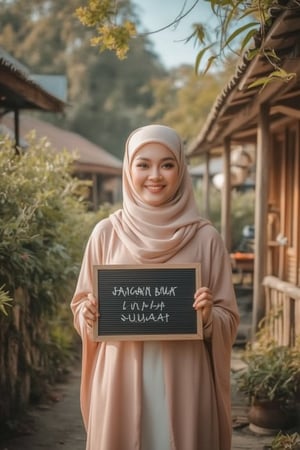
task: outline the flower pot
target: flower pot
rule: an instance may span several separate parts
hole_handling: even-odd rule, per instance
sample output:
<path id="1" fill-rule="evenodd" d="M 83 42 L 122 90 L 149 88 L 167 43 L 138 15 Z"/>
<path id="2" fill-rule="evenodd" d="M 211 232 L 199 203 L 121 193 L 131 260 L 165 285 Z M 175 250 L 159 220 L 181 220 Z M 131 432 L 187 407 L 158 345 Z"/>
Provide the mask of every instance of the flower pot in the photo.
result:
<path id="1" fill-rule="evenodd" d="M 250 429 L 258 433 L 265 434 L 275 434 L 281 430 L 286 430 L 291 428 L 295 425 L 297 418 L 296 409 L 295 407 L 279 401 L 259 401 L 255 400 L 251 406 L 248 415 Z"/>

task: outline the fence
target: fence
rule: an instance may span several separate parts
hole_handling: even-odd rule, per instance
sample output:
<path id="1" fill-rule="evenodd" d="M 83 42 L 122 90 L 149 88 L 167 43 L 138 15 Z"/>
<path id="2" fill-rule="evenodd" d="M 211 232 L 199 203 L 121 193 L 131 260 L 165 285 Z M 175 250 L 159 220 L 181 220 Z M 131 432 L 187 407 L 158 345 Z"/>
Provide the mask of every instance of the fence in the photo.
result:
<path id="1" fill-rule="evenodd" d="M 286 345 L 292 347 L 296 345 L 296 339 L 300 337 L 300 288 L 290 283 L 285 282 L 274 276 L 266 276 L 263 281 L 266 295 L 266 317 L 271 317 L 270 324 L 272 336 L 278 345 Z"/>

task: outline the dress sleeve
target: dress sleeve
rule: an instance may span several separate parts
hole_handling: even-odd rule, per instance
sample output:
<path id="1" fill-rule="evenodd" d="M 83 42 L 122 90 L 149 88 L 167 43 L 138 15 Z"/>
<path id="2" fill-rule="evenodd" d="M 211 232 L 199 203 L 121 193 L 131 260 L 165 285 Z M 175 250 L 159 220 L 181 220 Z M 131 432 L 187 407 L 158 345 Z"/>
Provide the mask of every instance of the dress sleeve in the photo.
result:
<path id="1" fill-rule="evenodd" d="M 98 226 L 96 226 L 90 236 L 85 249 L 74 295 L 71 301 L 71 307 L 74 317 L 74 326 L 81 337 L 82 343 L 82 369 L 81 378 L 80 401 L 83 420 L 86 430 L 88 426 L 91 395 L 91 388 L 93 377 L 94 363 L 100 343 L 92 340 L 90 333 L 83 318 L 82 310 L 88 293 L 93 293 L 93 266 L 98 265 L 102 263 L 101 253 L 101 234 Z"/>
<path id="2" fill-rule="evenodd" d="M 100 224 L 97 224 L 89 238 L 85 249 L 79 274 L 74 294 L 71 303 L 71 308 L 74 318 L 74 326 L 78 333 L 82 336 L 85 331 L 85 324 L 82 315 L 82 308 L 84 304 L 84 301 L 89 293 L 93 293 L 93 266 L 102 264 L 101 247 L 101 239 Z"/>
<path id="3" fill-rule="evenodd" d="M 235 293 L 232 280 L 232 272 L 230 258 L 220 235 L 217 232 L 210 244 L 210 252 L 207 276 L 209 281 L 209 286 L 212 290 L 214 298 L 214 304 L 212 313 L 211 336 L 207 343 L 212 363 L 218 407 L 219 423 L 221 435 L 224 437 L 224 442 L 230 442 L 231 428 L 231 391 L 230 382 L 231 352 L 236 336 L 239 323 L 239 316 Z"/>

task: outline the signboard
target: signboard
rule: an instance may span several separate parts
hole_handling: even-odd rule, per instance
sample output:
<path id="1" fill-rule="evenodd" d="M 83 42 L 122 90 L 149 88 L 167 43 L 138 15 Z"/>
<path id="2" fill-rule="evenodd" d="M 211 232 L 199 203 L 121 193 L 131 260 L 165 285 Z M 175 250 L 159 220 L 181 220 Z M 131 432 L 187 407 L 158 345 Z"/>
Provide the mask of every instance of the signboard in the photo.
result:
<path id="1" fill-rule="evenodd" d="M 98 309 L 99 315 L 94 327 L 94 340 L 166 340 L 203 339 L 201 313 L 193 309 L 194 293 L 200 285 L 200 264 L 171 265 L 167 264 L 155 264 L 153 265 L 112 265 L 94 266 L 94 294 L 98 301 Z"/>

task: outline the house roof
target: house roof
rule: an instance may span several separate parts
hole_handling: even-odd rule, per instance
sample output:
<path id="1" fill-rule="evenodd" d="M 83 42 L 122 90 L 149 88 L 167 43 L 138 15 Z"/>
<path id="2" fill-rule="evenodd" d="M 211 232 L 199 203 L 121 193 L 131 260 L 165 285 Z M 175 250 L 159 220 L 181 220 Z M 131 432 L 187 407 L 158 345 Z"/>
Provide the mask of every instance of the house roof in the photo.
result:
<path id="1" fill-rule="evenodd" d="M 52 124 L 33 117 L 22 114 L 20 117 L 20 134 L 25 141 L 27 136 L 34 129 L 38 138 L 46 137 L 56 151 L 64 149 L 78 154 L 78 160 L 75 161 L 75 167 L 77 171 L 95 173 L 102 173 L 107 175 L 111 174 L 116 175 L 121 175 L 122 169 L 122 161 L 100 147 L 81 136 L 73 132 L 61 129 Z M 8 128 L 13 129 L 14 117 L 10 114 L 2 118 L 2 123 Z"/>
<path id="2" fill-rule="evenodd" d="M 30 74 L 29 69 L 6 52 L 0 47 L 0 109 L 6 111 L 24 109 L 36 109 L 54 112 L 63 112 L 66 105 L 62 100 L 56 97 L 30 78 Z"/>
<path id="3" fill-rule="evenodd" d="M 30 79 L 41 87 L 48 92 L 64 102 L 67 102 L 67 92 L 68 94 L 67 77 L 64 75 L 54 75 L 34 74 L 30 74 Z"/>
<path id="4" fill-rule="evenodd" d="M 194 156 L 215 149 L 216 153 L 220 153 L 223 147 L 224 139 L 229 138 L 233 144 L 241 144 L 245 142 L 256 142 L 256 130 L 260 105 L 266 102 L 270 105 L 270 110 L 273 125 L 283 119 L 284 115 L 292 115 L 300 117 L 300 7 L 297 1 L 286 2 L 280 13 L 273 17 L 272 24 L 262 44 L 263 50 L 274 49 L 281 59 L 282 68 L 289 73 L 295 73 L 295 75 L 289 82 L 273 81 L 263 88 L 259 86 L 250 88 L 249 85 L 259 78 L 267 77 L 274 69 L 267 59 L 259 55 L 250 60 L 244 55 L 237 67 L 235 73 L 215 101 L 206 122 L 197 137 L 188 150 L 188 156 Z M 257 49 L 261 43 L 256 43 Z"/>

